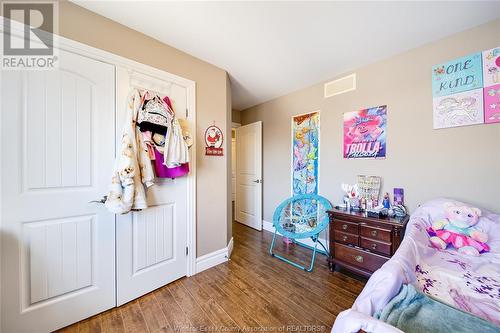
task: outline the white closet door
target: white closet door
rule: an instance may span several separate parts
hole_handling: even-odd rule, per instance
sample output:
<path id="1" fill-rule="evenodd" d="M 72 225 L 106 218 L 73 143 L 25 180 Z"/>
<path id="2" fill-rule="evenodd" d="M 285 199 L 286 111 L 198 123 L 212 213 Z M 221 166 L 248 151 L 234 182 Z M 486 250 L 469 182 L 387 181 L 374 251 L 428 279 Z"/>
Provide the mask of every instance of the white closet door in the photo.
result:
<path id="1" fill-rule="evenodd" d="M 102 205 L 90 204 L 89 201 L 101 198 L 107 191 L 113 163 L 114 149 L 114 66 L 60 50 L 60 69 L 47 71 L 3 71 L 1 82 L 1 110 L 2 156 L 1 160 L 2 248 L 1 254 L 2 288 L 2 332 L 49 332 L 103 311 L 115 305 L 115 218 Z"/>
<path id="2" fill-rule="evenodd" d="M 117 216 L 117 303 L 120 305 L 167 284 L 185 275 L 187 271 L 187 257 L 186 253 L 187 237 L 187 209 L 188 189 L 186 176 L 175 179 L 157 179 L 154 185 L 148 189 L 148 208 L 142 211 Z M 144 87 L 170 97 L 178 118 L 186 118 L 187 97 L 187 89 L 179 85 L 166 81 L 136 73 L 130 74 L 125 70 L 117 69 L 117 97 L 118 113 L 117 128 L 122 128 L 126 98 L 133 85 Z"/>

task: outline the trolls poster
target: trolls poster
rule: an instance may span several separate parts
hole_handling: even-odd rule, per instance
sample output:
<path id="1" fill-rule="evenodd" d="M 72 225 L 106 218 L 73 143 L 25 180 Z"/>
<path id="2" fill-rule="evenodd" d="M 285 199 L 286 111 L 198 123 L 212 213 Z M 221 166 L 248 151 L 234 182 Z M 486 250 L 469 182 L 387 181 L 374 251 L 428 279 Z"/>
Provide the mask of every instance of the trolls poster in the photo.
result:
<path id="1" fill-rule="evenodd" d="M 317 194 L 318 190 L 318 167 L 319 145 L 319 126 L 320 116 L 319 112 L 310 113 L 296 116 L 292 118 L 292 195 L 303 194 Z"/>
<path id="2" fill-rule="evenodd" d="M 344 158 L 350 159 L 365 158 L 373 158 L 380 159 L 386 157 L 386 135 L 387 113 L 387 106 L 384 105 L 353 112 L 344 113 Z"/>

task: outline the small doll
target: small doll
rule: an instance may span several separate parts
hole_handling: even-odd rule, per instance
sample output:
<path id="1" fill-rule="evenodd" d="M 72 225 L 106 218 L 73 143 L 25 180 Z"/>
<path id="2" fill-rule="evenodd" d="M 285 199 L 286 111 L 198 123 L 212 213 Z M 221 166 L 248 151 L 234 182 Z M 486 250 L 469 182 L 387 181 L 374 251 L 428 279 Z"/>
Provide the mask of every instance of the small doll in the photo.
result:
<path id="1" fill-rule="evenodd" d="M 382 204 L 384 208 L 385 208 L 389 209 L 391 206 L 389 193 L 385 191 Z"/>

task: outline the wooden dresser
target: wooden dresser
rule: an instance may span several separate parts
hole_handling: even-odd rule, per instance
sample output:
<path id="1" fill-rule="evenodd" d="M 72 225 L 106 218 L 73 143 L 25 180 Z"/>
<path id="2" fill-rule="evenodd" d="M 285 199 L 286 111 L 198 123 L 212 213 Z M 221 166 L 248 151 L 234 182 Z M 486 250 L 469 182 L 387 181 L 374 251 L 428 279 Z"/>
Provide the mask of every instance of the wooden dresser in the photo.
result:
<path id="1" fill-rule="evenodd" d="M 329 232 L 329 245 L 330 251 L 329 266 L 332 272 L 337 264 L 356 273 L 367 277 L 380 267 L 392 256 L 399 246 L 403 237 L 406 225 L 409 219 L 409 215 L 403 218 L 378 218 L 368 217 L 364 212 L 349 212 L 345 210 L 333 210 L 328 211 L 330 219 Z"/>

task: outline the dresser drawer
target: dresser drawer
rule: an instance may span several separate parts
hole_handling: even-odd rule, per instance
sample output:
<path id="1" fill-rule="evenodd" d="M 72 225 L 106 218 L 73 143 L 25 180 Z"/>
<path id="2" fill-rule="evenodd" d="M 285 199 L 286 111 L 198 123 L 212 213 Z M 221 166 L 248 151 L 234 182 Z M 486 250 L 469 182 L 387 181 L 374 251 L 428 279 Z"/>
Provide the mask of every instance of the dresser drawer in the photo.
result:
<path id="1" fill-rule="evenodd" d="M 359 231 L 358 230 L 358 224 L 356 223 L 348 222 L 341 220 L 336 220 L 335 218 L 334 223 L 334 229 L 339 231 L 348 233 L 358 235 Z"/>
<path id="2" fill-rule="evenodd" d="M 353 266 L 359 267 L 359 268 L 373 272 L 381 267 L 388 259 L 388 258 L 382 256 L 377 254 L 371 253 L 358 249 L 335 243 L 335 259 L 343 261 Z"/>
<path id="3" fill-rule="evenodd" d="M 391 243 L 387 243 L 378 241 L 371 239 L 361 237 L 360 242 L 360 246 L 371 251 L 379 253 L 386 255 L 391 255 Z"/>
<path id="4" fill-rule="evenodd" d="M 340 242 L 346 244 L 357 246 L 359 245 L 358 239 L 360 238 L 358 237 L 360 236 L 342 232 L 336 230 L 334 236 L 335 241 Z"/>
<path id="5" fill-rule="evenodd" d="M 361 225 L 360 228 L 360 235 L 364 237 L 373 239 L 388 243 L 392 242 L 391 241 L 391 231 L 387 229 L 385 229 L 377 228 L 366 225 Z"/>

